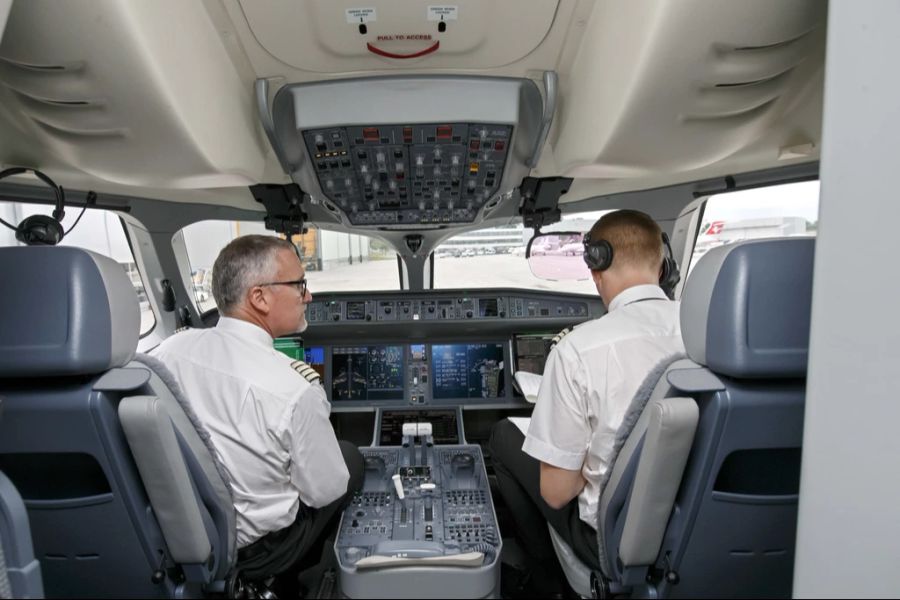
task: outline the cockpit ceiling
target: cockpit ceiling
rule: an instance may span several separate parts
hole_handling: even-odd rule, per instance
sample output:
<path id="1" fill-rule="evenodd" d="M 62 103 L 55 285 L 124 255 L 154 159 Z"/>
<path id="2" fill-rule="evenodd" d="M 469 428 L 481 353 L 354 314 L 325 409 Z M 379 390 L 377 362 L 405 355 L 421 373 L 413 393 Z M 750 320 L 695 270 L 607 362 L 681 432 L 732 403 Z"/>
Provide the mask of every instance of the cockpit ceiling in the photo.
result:
<path id="1" fill-rule="evenodd" d="M 257 183 L 286 183 L 291 180 L 263 128 L 255 94 L 256 80 L 267 80 L 270 101 L 286 86 L 348 79 L 423 76 L 532 80 L 546 100 L 544 72 L 558 74 L 558 92 L 551 129 L 531 175 L 576 177 L 566 201 L 817 160 L 821 136 L 826 4 L 817 0 L 726 2 L 719 0 L 460 0 L 441 6 L 410 0 L 370 0 L 362 5 L 351 0 L 230 0 L 205 2 L 105 0 L 15 0 L 0 46 L 0 164 L 41 167 L 69 186 L 128 195 L 256 208 L 247 187 Z M 362 125 L 357 114 L 345 114 L 326 125 L 340 127 Z M 399 110 L 415 99 L 398 83 L 394 100 Z M 503 177 L 503 195 L 518 184 L 518 177 Z M 467 92 L 473 107 L 481 102 L 477 85 Z M 467 122 L 491 122 L 489 115 L 467 117 Z"/>

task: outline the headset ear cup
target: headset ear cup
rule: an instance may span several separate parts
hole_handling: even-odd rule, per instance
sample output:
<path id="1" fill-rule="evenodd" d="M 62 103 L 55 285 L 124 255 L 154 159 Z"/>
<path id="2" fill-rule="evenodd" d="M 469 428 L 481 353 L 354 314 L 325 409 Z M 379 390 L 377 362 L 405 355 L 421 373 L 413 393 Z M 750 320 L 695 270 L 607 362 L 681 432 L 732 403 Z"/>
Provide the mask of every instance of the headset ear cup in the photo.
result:
<path id="1" fill-rule="evenodd" d="M 15 235 L 17 240 L 28 245 L 57 245 L 65 235 L 65 231 L 60 222 L 64 217 L 65 195 L 63 188 L 59 186 L 49 177 L 38 169 L 27 167 L 12 167 L 0 171 L 0 180 L 14 175 L 31 172 L 42 182 L 53 190 L 56 198 L 56 204 L 51 216 L 41 215 L 33 215 L 26 218 L 15 228 Z M 89 192 L 89 196 L 94 192 Z"/>
<path id="2" fill-rule="evenodd" d="M 16 230 L 16 239 L 21 242 L 27 245 L 56 245 L 64 238 L 64 231 L 62 226 L 57 220 L 50 216 L 44 215 L 33 215 L 23 220 Z"/>
<path id="3" fill-rule="evenodd" d="M 660 273 L 659 285 L 670 299 L 674 299 L 674 290 L 681 278 L 677 263 L 674 258 L 668 237 L 664 232 L 662 238 L 664 246 L 664 257 Z"/>
<path id="4" fill-rule="evenodd" d="M 583 258 L 589 269 L 593 271 L 604 271 L 610 267 L 613 259 L 613 249 L 611 245 L 608 241 L 602 239 L 594 241 L 590 241 L 586 233 L 584 244 L 584 251 Z"/>

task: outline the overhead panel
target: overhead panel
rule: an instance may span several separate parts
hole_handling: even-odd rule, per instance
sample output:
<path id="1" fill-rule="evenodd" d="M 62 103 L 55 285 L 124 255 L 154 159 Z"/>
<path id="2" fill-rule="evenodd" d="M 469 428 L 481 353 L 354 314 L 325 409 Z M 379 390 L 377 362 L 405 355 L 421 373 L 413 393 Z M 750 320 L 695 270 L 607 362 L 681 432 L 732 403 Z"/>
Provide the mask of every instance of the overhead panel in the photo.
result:
<path id="1" fill-rule="evenodd" d="M 470 77 L 382 77 L 284 86 L 275 97 L 270 120 L 263 116 L 286 169 L 301 188 L 342 221 L 352 225 L 402 229 L 413 226 L 477 222 L 511 198 L 510 192 L 530 172 L 526 162 L 531 159 L 542 126 L 542 95 L 532 80 Z"/>
<path id="2" fill-rule="evenodd" d="M 242 0 L 240 5 L 256 40 L 273 56 L 285 64 L 298 69 L 316 72 L 342 72 L 377 69 L 464 67 L 471 69 L 484 69 L 502 66 L 521 59 L 538 47 L 547 35 L 556 14 L 558 2 L 551 0 L 524 3 L 520 0 L 457 0 L 444 4 L 403 0 L 328 0 L 267 0 L 263 2 Z"/>
<path id="3" fill-rule="evenodd" d="M 316 167 L 316 175 L 324 196 L 347 213 L 353 225 L 413 223 L 470 223 L 491 197 L 497 193 L 505 164 L 512 132 L 509 125 L 467 123 L 417 125 L 361 126 L 309 130 L 304 132 L 304 141 Z"/>

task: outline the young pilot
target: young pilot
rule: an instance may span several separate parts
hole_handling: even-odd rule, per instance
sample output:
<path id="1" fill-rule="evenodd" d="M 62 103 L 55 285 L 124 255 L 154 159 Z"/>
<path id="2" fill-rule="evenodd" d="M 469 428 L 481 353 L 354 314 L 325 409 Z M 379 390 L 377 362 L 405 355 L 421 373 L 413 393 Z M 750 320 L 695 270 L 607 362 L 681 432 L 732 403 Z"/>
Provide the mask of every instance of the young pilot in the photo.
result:
<path id="1" fill-rule="evenodd" d="M 560 340 L 549 355 L 527 436 L 508 420 L 501 421 L 493 428 L 490 447 L 500 491 L 511 510 L 520 544 L 531 562 L 529 569 L 538 586 L 544 583 L 543 592 L 552 593 L 561 573 L 545 523 L 549 522 L 586 565 L 598 565 L 597 532 L 598 506 L 601 492 L 599 485 L 610 464 L 616 434 L 632 399 L 648 373 L 662 360 L 684 351 L 679 322 L 679 303 L 670 300 L 659 284 L 672 265 L 666 263 L 663 236 L 659 226 L 646 214 L 631 210 L 622 210 L 602 216 L 585 239 L 585 258 L 608 314 L 580 325 Z"/>

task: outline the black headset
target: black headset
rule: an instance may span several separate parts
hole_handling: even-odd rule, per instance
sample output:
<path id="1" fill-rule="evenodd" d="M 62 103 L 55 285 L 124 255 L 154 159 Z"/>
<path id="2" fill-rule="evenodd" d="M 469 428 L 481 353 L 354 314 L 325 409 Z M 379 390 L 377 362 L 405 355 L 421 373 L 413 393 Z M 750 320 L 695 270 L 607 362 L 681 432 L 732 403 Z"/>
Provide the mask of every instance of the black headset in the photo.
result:
<path id="1" fill-rule="evenodd" d="M 62 240 L 66 233 L 60 223 L 64 217 L 65 193 L 62 187 L 58 185 L 46 175 L 37 169 L 20 167 L 15 167 L 0 171 L 0 180 L 12 176 L 24 173 L 31 172 L 40 180 L 54 190 L 56 201 L 56 205 L 51 216 L 43 215 L 33 215 L 26 218 L 16 227 L 0 219 L 0 223 L 14 230 L 17 240 L 27 245 L 56 245 Z"/>
<path id="2" fill-rule="evenodd" d="M 603 271 L 608 269 L 612 264 L 614 253 L 612 245 L 606 239 L 591 240 L 589 231 L 583 238 L 584 251 L 583 258 L 589 269 L 593 271 Z M 662 232 L 662 240 L 665 251 L 659 279 L 659 285 L 670 299 L 674 297 L 674 290 L 681 278 L 677 263 L 674 258 L 667 233 Z"/>

